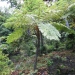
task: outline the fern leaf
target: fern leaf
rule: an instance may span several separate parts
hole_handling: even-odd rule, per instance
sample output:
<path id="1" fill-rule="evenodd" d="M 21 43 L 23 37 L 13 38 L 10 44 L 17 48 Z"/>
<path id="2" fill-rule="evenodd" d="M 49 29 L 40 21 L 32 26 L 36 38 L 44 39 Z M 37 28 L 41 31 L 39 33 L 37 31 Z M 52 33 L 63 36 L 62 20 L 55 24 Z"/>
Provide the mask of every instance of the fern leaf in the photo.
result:
<path id="1" fill-rule="evenodd" d="M 39 29 L 46 38 L 51 40 L 55 39 L 53 40 L 59 40 L 59 36 L 60 38 L 61 36 L 59 32 L 55 27 L 48 23 L 39 23 L 38 25 Z"/>
<path id="2" fill-rule="evenodd" d="M 23 32 L 23 29 L 21 28 L 19 28 L 16 30 L 8 36 L 7 37 L 7 41 L 6 41 L 8 44 L 18 39 L 22 36 Z"/>
<path id="3" fill-rule="evenodd" d="M 51 24 L 60 31 L 69 32 L 70 33 L 74 33 L 74 30 L 73 30 L 69 28 L 63 24 L 54 22 L 51 23 Z"/>

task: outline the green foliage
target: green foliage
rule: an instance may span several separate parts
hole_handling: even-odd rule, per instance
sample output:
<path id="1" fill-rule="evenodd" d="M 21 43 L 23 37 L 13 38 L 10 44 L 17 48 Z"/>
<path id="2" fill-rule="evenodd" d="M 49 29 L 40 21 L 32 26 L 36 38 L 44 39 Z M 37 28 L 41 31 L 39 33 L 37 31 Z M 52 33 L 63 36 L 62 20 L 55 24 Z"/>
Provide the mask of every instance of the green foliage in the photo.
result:
<path id="1" fill-rule="evenodd" d="M 8 45 L 6 44 L 1 44 L 0 47 L 0 49 L 4 50 L 8 48 Z"/>
<path id="2" fill-rule="evenodd" d="M 59 36 L 60 38 L 61 36 L 59 32 L 55 27 L 48 23 L 40 23 L 39 25 L 38 23 L 39 29 L 46 38 L 51 40 L 55 39 L 53 40 L 59 40 Z"/>
<path id="3" fill-rule="evenodd" d="M 57 73 L 57 75 L 60 74 L 60 69 L 57 69 L 56 75 Z"/>
<path id="4" fill-rule="evenodd" d="M 54 26 L 60 31 L 72 33 L 73 31 L 69 28 L 64 25 L 65 24 L 60 23 L 52 22 L 53 27 Z"/>
<path id="5" fill-rule="evenodd" d="M 24 8 L 25 6 L 25 10 L 26 9 L 28 13 L 32 13 L 36 14 L 40 16 L 43 11 L 44 11 L 44 8 L 46 11 L 46 8 L 42 0 L 26 0 L 23 6 Z"/>
<path id="6" fill-rule="evenodd" d="M 65 57 L 61 57 L 62 62 L 63 61 L 67 61 L 67 58 Z"/>
<path id="7" fill-rule="evenodd" d="M 60 66 L 61 70 L 62 69 L 66 68 L 66 66 L 62 64 Z"/>
<path id="8" fill-rule="evenodd" d="M 74 47 L 75 42 L 74 38 L 75 40 L 75 34 L 73 33 L 69 34 L 68 35 L 67 33 L 65 42 L 66 46 L 66 49 L 73 49 L 74 51 L 75 45 Z"/>
<path id="9" fill-rule="evenodd" d="M 75 11 L 74 10 L 75 6 L 74 8 L 75 5 L 73 4 L 74 5 L 69 5 L 71 4 L 67 1 L 69 0 L 60 0 L 50 7 L 47 8 L 44 4 L 42 0 L 41 1 L 39 0 L 25 0 L 24 4 L 20 9 L 16 10 L 12 16 L 8 19 L 7 20 L 5 24 L 4 25 L 11 30 L 12 28 L 13 30 L 13 32 L 7 36 L 7 40 L 6 42 L 11 45 L 8 46 L 10 46 L 7 52 L 10 54 L 16 51 L 17 50 L 18 50 L 17 48 L 21 49 L 25 49 L 26 54 L 31 55 L 32 55 L 33 51 L 31 51 L 35 49 L 36 50 L 33 44 L 32 44 L 34 40 L 30 41 L 28 41 L 32 39 L 28 39 L 35 33 L 36 33 L 36 30 L 33 29 L 35 28 L 33 27 L 38 26 L 39 29 L 46 38 L 47 39 L 52 40 L 60 40 L 58 39 L 62 37 L 61 36 L 58 30 L 70 33 L 74 33 L 75 32 L 70 29 L 71 28 L 66 27 L 66 24 L 64 20 L 65 16 L 69 18 L 67 19 L 69 20 L 71 16 L 73 16 Z M 46 45 L 48 51 L 49 50 L 54 50 L 56 46 L 57 44 L 59 44 L 54 41 L 54 44 Z M 24 68 L 32 66 L 31 64 L 32 60 L 29 61 L 29 58 L 27 64 L 29 63 L 29 65 L 24 65 Z M 47 60 L 47 65 L 50 66 L 54 63 L 53 62 L 52 60 Z M 21 56 L 17 57 L 16 56 L 16 61 L 18 61 L 20 57 Z M 0 17 L 1 18 L 0 20 L 3 21 L 4 21 L 4 17 L 3 19 L 1 15 Z M 30 36 L 28 36 L 28 28 L 30 32 Z M 62 61 L 66 61 L 66 58 L 62 58 Z M 6 45 L 2 44 L 4 45 L 1 46 L 6 48 Z M 58 56 L 55 58 L 59 59 L 60 57 Z M 5 65 L 5 63 L 1 64 L 3 63 L 0 64 Z M 60 45 L 62 44 L 58 45 L 58 46 L 62 46 Z M 71 21 L 70 25 L 72 23 Z M 0 29 L 2 29 L 1 27 Z M 3 57 L 2 59 L 4 59 Z M 4 68 L 3 70 L 5 70 Z M 72 11 L 74 12 L 71 12 Z M 67 13 L 67 16 L 66 15 Z M 2 25 L 2 22 L 1 23 Z"/>
<path id="10" fill-rule="evenodd" d="M 21 44 L 23 45 L 20 45 L 22 50 L 24 50 L 26 55 L 29 56 L 33 55 L 36 51 L 36 49 L 32 39 L 31 39 L 27 41 L 25 40 L 24 42 L 23 40 Z"/>
<path id="11" fill-rule="evenodd" d="M 7 20 L 5 24 L 4 24 L 6 27 L 11 29 L 12 28 L 14 30 L 13 33 L 10 34 L 7 38 L 7 43 L 11 43 L 19 40 L 23 38 L 21 37 L 27 37 L 22 35 L 28 34 L 27 31 L 29 28 L 30 32 L 30 36 L 34 34 L 35 32 L 36 34 L 36 30 L 33 29 L 35 28 L 33 27 L 38 26 L 39 29 L 46 38 L 52 40 L 60 40 L 58 39 L 62 37 L 61 36 L 58 30 L 68 32 L 72 32 L 70 31 L 72 30 L 67 27 L 66 26 L 64 19 L 61 17 L 63 17 L 65 13 L 67 13 L 64 8 L 68 9 L 67 8 L 69 4 L 68 2 L 64 0 L 65 1 L 61 0 L 59 1 L 55 3 L 55 4 L 48 8 L 45 6 L 42 0 L 41 1 L 39 0 L 25 0 L 25 1 L 22 7 L 14 12 L 14 14 L 8 19 Z M 30 51 L 30 49 L 29 49 L 31 45 L 28 46 L 27 44 L 26 47 L 29 53 Z M 29 38 L 25 38 L 25 39 L 20 41 L 21 44 L 21 41 L 26 41 L 24 40 Z M 50 47 L 53 48 L 53 47 L 54 46 Z"/>
<path id="12" fill-rule="evenodd" d="M 49 54 L 52 50 L 53 52 L 55 47 L 53 46 L 55 45 L 47 45 L 49 44 L 45 45 L 47 51 Z"/>
<path id="13" fill-rule="evenodd" d="M 68 12 L 71 14 L 69 15 L 75 16 L 75 9 L 74 11 L 75 7 L 75 3 L 72 4 L 68 6 Z"/>
<path id="14" fill-rule="evenodd" d="M 53 63 L 53 61 L 51 60 L 47 60 L 47 66 L 51 66 Z"/>
<path id="15" fill-rule="evenodd" d="M 44 16 L 43 12 L 45 12 L 46 8 L 45 4 L 44 6 L 43 3 L 43 2 L 38 0 L 34 1 L 36 0 L 32 1 L 33 0 L 27 0 L 27 2 L 26 0 L 24 5 L 20 10 L 14 11 L 16 12 L 12 15 L 13 16 L 9 18 L 5 24 L 6 27 L 11 27 L 9 28 L 13 27 L 11 28 L 15 29 L 15 32 L 14 32 L 7 37 L 7 43 L 14 42 L 12 41 L 16 40 L 21 37 L 22 33 L 23 30 L 25 33 L 27 29 L 25 29 L 29 27 L 27 26 L 30 26 L 30 29 L 34 29 L 34 25 L 40 26 L 39 27 L 40 31 L 42 32 L 45 37 L 47 37 L 47 39 L 53 40 L 51 39 L 60 40 L 58 39 L 60 36 L 60 34 L 57 29 L 50 24 L 48 23 L 41 23 L 43 22 L 40 23 L 41 20 L 42 22 L 43 18 L 43 14 Z M 17 34 L 18 30 L 16 29 L 21 27 L 22 27 L 24 28 L 20 31 L 19 29 L 19 34 L 21 31 L 21 35 L 20 33 L 19 36 L 14 34 L 16 33 Z M 25 10 L 23 9 L 22 8 L 25 8 Z M 35 5 L 36 4 L 38 5 Z M 37 16 L 34 16 L 35 15 Z"/>
<path id="16" fill-rule="evenodd" d="M 7 43 L 11 43 L 11 42 L 15 41 L 22 36 L 23 32 L 23 30 L 24 29 L 20 28 L 18 29 L 12 33 L 7 37 Z"/>
<path id="17" fill-rule="evenodd" d="M 3 54 L 1 50 L 0 51 L 0 74 L 3 75 L 9 75 L 11 69 L 8 64 L 10 61 L 7 56 Z"/>
<path id="18" fill-rule="evenodd" d="M 2 49 L 2 52 L 8 48 L 8 45 L 6 43 L 6 37 L 10 32 L 11 31 L 3 26 L 3 25 L 7 18 L 6 13 L 4 13 L 0 11 L 0 49 Z"/>
<path id="19" fill-rule="evenodd" d="M 6 20 L 8 18 L 4 15 L 6 14 L 0 11 L 0 37 L 3 36 L 4 36 L 8 35 L 9 31 L 9 30 L 4 27 L 3 24 Z"/>

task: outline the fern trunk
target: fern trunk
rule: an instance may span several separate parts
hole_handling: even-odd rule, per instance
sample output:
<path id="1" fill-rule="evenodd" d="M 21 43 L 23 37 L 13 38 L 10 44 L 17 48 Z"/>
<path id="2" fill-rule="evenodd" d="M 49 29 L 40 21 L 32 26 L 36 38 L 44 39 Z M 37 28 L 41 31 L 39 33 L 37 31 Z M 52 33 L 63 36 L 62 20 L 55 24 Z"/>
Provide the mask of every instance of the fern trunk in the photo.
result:
<path id="1" fill-rule="evenodd" d="M 40 38 L 41 42 L 41 47 L 45 46 L 44 45 L 43 40 L 43 36 L 41 32 L 40 34 L 41 40 Z"/>
<path id="2" fill-rule="evenodd" d="M 41 52 L 40 49 L 40 32 L 37 26 L 36 25 L 36 30 L 37 42 L 36 52 L 34 65 L 34 72 L 37 68 L 37 59 Z"/>

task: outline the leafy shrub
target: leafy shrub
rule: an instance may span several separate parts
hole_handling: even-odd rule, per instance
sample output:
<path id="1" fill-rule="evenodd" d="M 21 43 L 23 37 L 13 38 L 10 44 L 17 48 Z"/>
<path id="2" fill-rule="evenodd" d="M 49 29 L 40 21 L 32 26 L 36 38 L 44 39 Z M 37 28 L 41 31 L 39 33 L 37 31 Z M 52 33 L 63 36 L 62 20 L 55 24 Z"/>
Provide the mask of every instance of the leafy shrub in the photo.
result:
<path id="1" fill-rule="evenodd" d="M 60 69 L 57 69 L 56 75 L 60 75 Z"/>
<path id="2" fill-rule="evenodd" d="M 61 57 L 62 61 L 67 61 L 67 57 Z"/>
<path id="3" fill-rule="evenodd" d="M 47 60 L 47 65 L 50 66 L 54 63 L 53 62 L 52 60 Z"/>
<path id="4" fill-rule="evenodd" d="M 75 40 L 74 41 L 75 37 L 75 34 L 71 34 L 67 35 L 66 45 L 66 49 L 73 49 L 74 48 Z"/>
<path id="5" fill-rule="evenodd" d="M 50 52 L 54 50 L 54 45 L 46 45 L 47 52 Z"/>
<path id="6" fill-rule="evenodd" d="M 9 75 L 11 69 L 10 66 L 11 63 L 7 56 L 2 53 L 2 50 L 0 50 L 0 75 Z"/>
<path id="7" fill-rule="evenodd" d="M 62 64 L 59 66 L 61 69 L 66 68 L 66 66 Z"/>

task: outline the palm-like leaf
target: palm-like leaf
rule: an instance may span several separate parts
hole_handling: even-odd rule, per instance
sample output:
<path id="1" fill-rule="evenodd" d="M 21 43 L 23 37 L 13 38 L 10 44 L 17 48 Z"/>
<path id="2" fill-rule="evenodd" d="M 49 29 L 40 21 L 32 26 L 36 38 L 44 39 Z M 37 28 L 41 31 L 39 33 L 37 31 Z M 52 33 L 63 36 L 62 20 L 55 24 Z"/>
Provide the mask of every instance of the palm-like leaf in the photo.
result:
<path id="1" fill-rule="evenodd" d="M 16 30 L 7 37 L 7 41 L 5 42 L 10 43 L 20 38 L 23 34 L 23 29 L 21 28 L 19 28 Z"/>
<path id="2" fill-rule="evenodd" d="M 59 40 L 59 36 L 60 38 L 61 36 L 58 30 L 53 26 L 49 23 L 39 23 L 38 25 L 39 29 L 46 38 L 51 40 L 55 39 L 53 40 Z"/>
<path id="3" fill-rule="evenodd" d="M 64 25 L 65 24 L 53 22 L 51 24 L 57 29 L 60 31 L 71 33 L 74 33 L 74 30 L 71 29 Z"/>

